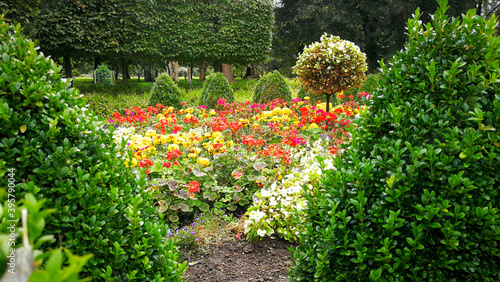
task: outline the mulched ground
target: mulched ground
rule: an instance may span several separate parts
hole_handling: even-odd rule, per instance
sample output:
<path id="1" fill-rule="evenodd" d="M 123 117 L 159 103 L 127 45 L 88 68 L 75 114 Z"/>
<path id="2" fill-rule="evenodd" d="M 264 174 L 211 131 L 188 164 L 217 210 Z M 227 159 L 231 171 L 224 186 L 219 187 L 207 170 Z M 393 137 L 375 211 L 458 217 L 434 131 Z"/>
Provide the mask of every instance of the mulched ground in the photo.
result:
<path id="1" fill-rule="evenodd" d="M 185 273 L 186 281 L 192 282 L 199 281 L 244 282 L 251 281 L 255 282 L 272 281 L 289 281 L 288 276 L 288 272 L 290 268 L 290 256 L 289 247 L 296 247 L 296 245 L 281 239 L 271 239 L 267 237 L 257 242 L 250 242 L 243 239 L 238 239 L 235 235 L 221 241 L 219 244 L 211 246 L 208 254 L 198 254 L 192 256 L 187 260 L 189 267 Z"/>

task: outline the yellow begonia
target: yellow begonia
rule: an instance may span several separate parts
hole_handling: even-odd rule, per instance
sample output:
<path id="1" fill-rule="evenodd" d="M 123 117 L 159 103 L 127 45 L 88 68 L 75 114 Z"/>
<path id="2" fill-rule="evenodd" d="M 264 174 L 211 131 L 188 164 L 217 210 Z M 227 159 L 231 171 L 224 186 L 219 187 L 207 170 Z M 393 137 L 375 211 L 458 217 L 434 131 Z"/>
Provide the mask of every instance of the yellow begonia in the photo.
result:
<path id="1" fill-rule="evenodd" d="M 305 99 L 303 100 L 309 100 L 311 98 L 307 96 L 303 98 Z"/>
<path id="2" fill-rule="evenodd" d="M 197 154 L 193 153 L 188 154 L 188 157 L 191 158 L 196 158 L 197 156 Z"/>
<path id="3" fill-rule="evenodd" d="M 186 111 L 189 115 L 190 114 L 194 112 L 194 109 L 193 108 L 190 108 L 186 109 Z"/>
<path id="4" fill-rule="evenodd" d="M 318 125 L 316 123 L 312 123 L 309 125 L 309 129 L 313 129 L 318 128 Z"/>
<path id="5" fill-rule="evenodd" d="M 215 110 L 213 109 L 211 109 L 209 113 L 211 114 L 209 115 L 216 115 L 217 114 Z"/>
<path id="6" fill-rule="evenodd" d="M 177 149 L 180 149 L 178 145 L 176 144 L 170 144 L 168 147 L 168 151 L 173 151 Z"/>
<path id="7" fill-rule="evenodd" d="M 198 158 L 197 160 L 197 164 L 199 164 L 205 166 L 209 165 L 210 163 L 210 161 L 206 158 Z"/>

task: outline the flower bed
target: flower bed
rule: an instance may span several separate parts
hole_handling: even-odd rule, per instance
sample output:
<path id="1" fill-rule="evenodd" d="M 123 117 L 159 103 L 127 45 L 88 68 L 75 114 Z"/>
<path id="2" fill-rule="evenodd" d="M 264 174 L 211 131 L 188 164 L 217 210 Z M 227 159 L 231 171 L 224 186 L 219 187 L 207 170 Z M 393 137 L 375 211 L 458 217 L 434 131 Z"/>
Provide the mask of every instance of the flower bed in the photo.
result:
<path id="1" fill-rule="evenodd" d="M 368 97 L 366 93 L 359 93 L 357 97 L 339 97 L 342 102 L 330 113 L 325 112 L 325 104 L 310 105 L 308 100 L 295 99 L 288 103 L 277 99 L 266 104 L 228 103 L 223 99 L 219 100 L 217 110 L 208 110 L 204 107 L 176 109 L 158 104 L 143 110 L 138 108 L 128 109 L 125 116 L 115 113 L 109 122 L 119 127 L 114 131 L 115 142 L 122 145 L 122 159 L 134 172 L 147 174 L 150 185 L 146 189 L 154 189 L 159 213 L 163 214 L 165 219 L 176 225 L 181 218 L 188 217 L 199 211 L 206 211 L 211 207 L 228 210 L 240 214 L 247 212 L 248 218 L 246 231 L 251 238 L 275 233 L 290 240 L 295 240 L 298 226 L 292 219 L 293 206 L 307 208 L 301 197 L 303 184 L 316 185 L 320 171 L 316 156 L 321 156 L 328 168 L 328 161 L 340 152 L 340 144 L 350 142 L 346 127 L 353 126 L 353 119 L 365 105 Z M 266 215 L 257 219 L 262 212 Z"/>

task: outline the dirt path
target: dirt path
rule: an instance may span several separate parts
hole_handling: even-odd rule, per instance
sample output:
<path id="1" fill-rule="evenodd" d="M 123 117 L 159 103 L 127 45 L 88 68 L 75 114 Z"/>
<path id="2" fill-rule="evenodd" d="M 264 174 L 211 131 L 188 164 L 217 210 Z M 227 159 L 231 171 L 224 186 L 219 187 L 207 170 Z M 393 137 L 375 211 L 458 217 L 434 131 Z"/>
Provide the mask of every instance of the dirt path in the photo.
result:
<path id="1" fill-rule="evenodd" d="M 297 246 L 281 239 L 271 239 L 267 237 L 257 242 L 251 242 L 234 237 L 230 237 L 220 242 L 220 244 L 211 246 L 209 253 L 205 255 L 201 254 L 192 256 L 188 260 L 189 267 L 185 274 L 186 280 L 190 282 L 201 281 L 226 282 L 269 281 L 289 281 L 288 276 L 288 271 L 290 268 L 290 256 L 289 247 L 295 247 Z"/>

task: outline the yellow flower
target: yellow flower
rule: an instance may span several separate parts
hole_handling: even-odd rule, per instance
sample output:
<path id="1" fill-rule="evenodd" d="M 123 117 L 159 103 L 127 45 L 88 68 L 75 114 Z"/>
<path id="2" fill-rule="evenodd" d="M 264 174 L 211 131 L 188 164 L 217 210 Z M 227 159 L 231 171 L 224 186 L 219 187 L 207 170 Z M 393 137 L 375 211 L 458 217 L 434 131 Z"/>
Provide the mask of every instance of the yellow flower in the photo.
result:
<path id="1" fill-rule="evenodd" d="M 226 145 L 227 147 L 231 147 L 234 146 L 235 143 L 231 140 L 227 142 Z"/>
<path id="2" fill-rule="evenodd" d="M 193 153 L 192 153 L 188 154 L 189 159 L 190 158 L 194 158 L 193 159 L 197 157 L 197 154 Z"/>
<path id="3" fill-rule="evenodd" d="M 211 114 L 209 115 L 216 115 L 216 111 L 213 109 L 211 109 L 209 113 Z"/>
<path id="4" fill-rule="evenodd" d="M 318 128 L 318 125 L 316 123 L 312 123 L 310 124 L 308 129 L 313 129 Z"/>
<path id="5" fill-rule="evenodd" d="M 311 97 L 308 96 L 304 97 L 304 100 L 309 100 L 310 98 Z"/>
<path id="6" fill-rule="evenodd" d="M 177 144 L 170 144 L 168 147 L 168 151 L 173 151 L 180 148 L 179 147 Z"/>
<path id="7" fill-rule="evenodd" d="M 194 112 L 194 109 L 193 108 L 190 108 L 186 109 L 186 111 L 189 115 L 190 114 Z"/>
<path id="8" fill-rule="evenodd" d="M 197 161 L 198 164 L 205 166 L 209 165 L 210 161 L 206 158 L 198 158 Z"/>

